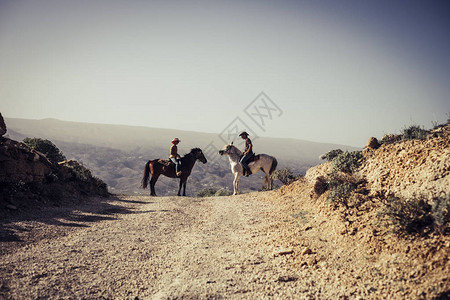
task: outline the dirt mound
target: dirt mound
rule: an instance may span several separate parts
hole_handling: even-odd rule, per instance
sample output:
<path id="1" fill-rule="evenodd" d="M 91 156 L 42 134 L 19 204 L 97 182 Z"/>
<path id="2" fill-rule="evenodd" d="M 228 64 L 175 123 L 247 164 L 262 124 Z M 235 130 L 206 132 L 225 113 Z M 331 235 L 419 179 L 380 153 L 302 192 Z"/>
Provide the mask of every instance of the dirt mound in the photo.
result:
<path id="1" fill-rule="evenodd" d="M 357 173 L 349 174 L 333 171 L 333 164 L 328 162 L 309 169 L 304 178 L 281 188 L 273 198 L 286 213 L 293 218 L 289 221 L 296 223 L 296 229 L 289 233 L 285 233 L 286 245 L 294 249 L 294 255 L 302 268 L 314 268 L 319 272 L 316 281 L 327 280 L 330 286 L 340 286 L 349 297 L 363 294 L 364 298 L 419 299 L 447 299 L 450 288 L 450 266 L 449 259 L 450 237 L 448 232 L 433 231 L 433 227 L 424 233 L 400 235 L 382 223 L 383 214 L 391 196 L 402 197 L 407 200 L 419 197 L 432 203 L 435 198 L 441 196 L 448 197 L 450 184 L 450 126 L 440 128 L 439 134 L 431 134 L 429 139 L 400 141 L 365 151 L 365 162 Z M 345 206 L 338 203 L 330 195 L 330 181 L 336 180 L 336 173 L 350 184 L 363 183 L 363 188 L 359 186 L 347 195 Z M 316 187 L 320 184 L 324 185 L 323 190 Z M 448 223 L 448 214 L 444 222 Z"/>
<path id="2" fill-rule="evenodd" d="M 424 198 L 428 200 L 450 193 L 450 125 L 443 129 L 444 134 L 438 137 L 425 140 L 413 140 L 392 144 L 385 144 L 368 156 L 363 168 L 360 173 L 367 179 L 372 195 L 378 195 L 387 196 L 391 195 L 409 198 Z"/>

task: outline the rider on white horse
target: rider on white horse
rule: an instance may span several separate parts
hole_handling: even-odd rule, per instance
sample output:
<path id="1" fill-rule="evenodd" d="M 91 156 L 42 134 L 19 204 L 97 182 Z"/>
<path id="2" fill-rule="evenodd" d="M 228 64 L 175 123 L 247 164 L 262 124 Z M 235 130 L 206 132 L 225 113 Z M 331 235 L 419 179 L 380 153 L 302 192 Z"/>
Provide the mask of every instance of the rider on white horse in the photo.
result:
<path id="1" fill-rule="evenodd" d="M 248 176 L 252 174 L 250 169 L 248 166 L 248 160 L 254 155 L 252 143 L 247 132 L 243 131 L 245 132 L 240 133 L 240 137 L 245 140 L 245 148 L 243 153 L 243 157 L 240 159 L 240 163 L 241 163 L 244 169 L 244 176 L 248 177 Z"/>

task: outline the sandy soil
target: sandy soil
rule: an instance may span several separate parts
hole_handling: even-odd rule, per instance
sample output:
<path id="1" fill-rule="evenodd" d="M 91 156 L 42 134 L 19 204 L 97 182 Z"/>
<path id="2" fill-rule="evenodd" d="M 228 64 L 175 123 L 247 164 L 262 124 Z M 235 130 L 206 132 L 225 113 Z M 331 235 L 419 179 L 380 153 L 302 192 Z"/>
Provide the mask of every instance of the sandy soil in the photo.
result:
<path id="1" fill-rule="evenodd" d="M 276 295 L 283 298 L 290 298 L 296 295 L 312 296 L 315 292 L 307 287 L 312 279 L 301 277 L 290 254 L 283 252 L 282 245 L 267 243 L 268 238 L 266 212 L 274 208 L 273 204 L 261 202 L 247 196 L 196 199 L 172 197 L 151 198 L 147 197 L 121 197 L 109 202 L 99 202 L 94 205 L 85 204 L 74 211 L 62 208 L 47 209 L 39 212 L 40 218 L 29 216 L 27 221 L 12 221 L 3 223 L 0 295 L 7 299 L 42 298 L 105 298 L 128 299 L 207 298 L 252 298 Z"/>
<path id="2" fill-rule="evenodd" d="M 405 268 L 406 276 L 400 268 L 406 263 L 404 254 L 375 253 L 355 239 L 355 234 L 351 232 L 333 216 L 322 212 L 319 204 L 300 202 L 286 190 L 237 196 L 207 198 L 118 196 L 110 200 L 93 199 L 76 207 L 56 208 L 44 208 L 37 212 L 4 219 L 0 224 L 0 299 L 151 299 L 320 299 L 433 298 L 429 289 L 433 288 L 412 282 L 417 276 Z M 444 273 L 435 284 L 436 293 L 448 287 L 448 278 Z M 448 264 L 439 267 L 449 270 Z"/>

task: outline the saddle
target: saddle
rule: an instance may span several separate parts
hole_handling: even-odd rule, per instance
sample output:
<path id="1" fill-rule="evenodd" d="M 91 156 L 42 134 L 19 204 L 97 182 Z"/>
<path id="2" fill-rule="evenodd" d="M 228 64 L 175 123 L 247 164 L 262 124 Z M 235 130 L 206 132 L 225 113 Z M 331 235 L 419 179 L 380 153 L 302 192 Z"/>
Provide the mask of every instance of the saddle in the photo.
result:
<path id="1" fill-rule="evenodd" d="M 165 166 L 169 166 L 174 164 L 173 162 L 169 160 L 159 159 L 158 158 L 158 163 L 159 163 Z"/>
<path id="2" fill-rule="evenodd" d="M 258 154 L 259 155 L 252 154 L 252 156 L 247 160 L 247 164 L 251 164 L 249 163 L 257 161 L 260 159 L 260 155 Z M 243 156 L 242 154 L 241 159 Z"/>
<path id="3" fill-rule="evenodd" d="M 169 159 L 169 160 L 162 159 L 158 159 L 158 163 L 159 163 L 165 166 L 170 166 L 175 164 Z M 181 166 L 181 161 L 180 164 Z"/>

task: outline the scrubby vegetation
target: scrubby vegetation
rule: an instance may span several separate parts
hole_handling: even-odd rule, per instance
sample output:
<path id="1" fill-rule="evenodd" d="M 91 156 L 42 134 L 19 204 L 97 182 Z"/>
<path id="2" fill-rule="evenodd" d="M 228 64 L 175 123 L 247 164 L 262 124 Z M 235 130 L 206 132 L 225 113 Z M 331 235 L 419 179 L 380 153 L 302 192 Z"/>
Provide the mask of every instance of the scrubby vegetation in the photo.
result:
<path id="1" fill-rule="evenodd" d="M 432 206 L 424 199 L 407 199 L 400 197 L 391 197 L 386 200 L 383 208 L 379 211 L 378 215 L 380 219 L 380 224 L 390 229 L 395 233 L 401 236 L 410 235 L 425 235 L 434 231 L 443 234 L 448 234 L 448 224 L 450 220 L 450 195 L 434 198 Z"/>
<path id="2" fill-rule="evenodd" d="M 412 140 L 414 139 L 425 140 L 430 132 L 429 131 L 422 128 L 422 127 L 415 125 L 413 125 L 404 129 L 403 128 L 401 135 L 403 140 Z"/>
<path id="3" fill-rule="evenodd" d="M 333 172 L 334 171 L 338 171 L 346 173 L 351 174 L 357 171 L 361 166 L 363 162 L 364 158 L 361 151 L 357 151 L 349 152 L 346 151 L 338 155 L 332 159 Z"/>
<path id="4" fill-rule="evenodd" d="M 448 234 L 450 230 L 449 221 L 450 223 L 450 194 L 439 197 L 435 199 L 432 205 L 431 211 L 434 222 L 435 230 L 442 234 Z"/>
<path id="5" fill-rule="evenodd" d="M 287 168 L 285 168 L 278 170 L 274 171 L 271 175 L 271 178 L 274 180 L 278 180 L 282 182 L 282 184 L 287 185 L 293 182 L 301 177 L 302 176 L 298 174 L 294 174 L 294 173 L 291 169 Z"/>
<path id="6" fill-rule="evenodd" d="M 23 143 L 29 147 L 31 149 L 38 151 L 42 153 L 52 162 L 57 163 L 66 160 L 66 158 L 60 149 L 54 144 L 49 140 L 45 139 L 37 138 L 28 138 L 28 137 L 23 140 Z"/>
<path id="7" fill-rule="evenodd" d="M 228 196 L 232 194 L 232 192 L 226 189 L 220 188 L 207 188 L 203 189 L 198 192 L 197 191 L 196 197 L 204 197 L 223 196 Z"/>
<path id="8" fill-rule="evenodd" d="M 433 220 L 431 216 L 431 206 L 422 199 L 406 199 L 398 197 L 389 197 L 385 202 L 383 208 L 379 211 L 378 216 L 379 216 L 381 225 L 391 229 L 394 232 L 399 235 L 412 234 L 424 234 L 430 231 L 433 223 Z"/>
<path id="9" fill-rule="evenodd" d="M 348 208 L 348 200 L 351 195 L 351 193 L 355 190 L 357 186 L 355 183 L 351 182 L 340 181 L 335 179 L 331 179 L 328 183 L 328 186 L 330 190 L 330 192 L 328 195 L 328 200 L 334 204 L 337 205 L 342 205 Z"/>
<path id="10" fill-rule="evenodd" d="M 362 151 L 344 152 L 340 149 L 336 149 L 328 152 L 321 156 L 322 159 L 325 159 L 331 162 L 331 172 L 326 177 L 322 176 L 317 178 L 314 188 L 314 192 L 319 196 L 328 190 L 330 191 L 328 195 L 328 200 L 335 205 L 338 206 L 342 205 L 347 208 L 349 207 L 348 201 L 354 191 L 361 185 L 361 181 L 357 180 L 353 175 L 361 166 L 364 161 L 364 156 L 362 155 Z"/>
<path id="11" fill-rule="evenodd" d="M 332 160 L 339 155 L 343 153 L 344 152 L 340 149 L 334 149 L 320 156 L 320 159 L 330 161 Z"/>

